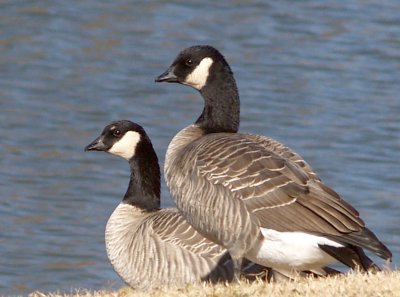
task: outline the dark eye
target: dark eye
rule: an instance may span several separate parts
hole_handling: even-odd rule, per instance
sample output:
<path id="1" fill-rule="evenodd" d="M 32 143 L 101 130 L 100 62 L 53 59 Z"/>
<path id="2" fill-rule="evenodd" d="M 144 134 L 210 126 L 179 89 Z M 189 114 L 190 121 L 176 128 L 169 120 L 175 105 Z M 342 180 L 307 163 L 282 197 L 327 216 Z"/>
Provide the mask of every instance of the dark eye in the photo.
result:
<path id="1" fill-rule="evenodd" d="M 193 62 L 192 59 L 186 59 L 185 61 L 185 65 L 189 67 L 193 66 Z"/>
<path id="2" fill-rule="evenodd" d="M 113 136 L 118 137 L 119 137 L 121 133 L 120 130 L 116 129 L 113 131 Z"/>

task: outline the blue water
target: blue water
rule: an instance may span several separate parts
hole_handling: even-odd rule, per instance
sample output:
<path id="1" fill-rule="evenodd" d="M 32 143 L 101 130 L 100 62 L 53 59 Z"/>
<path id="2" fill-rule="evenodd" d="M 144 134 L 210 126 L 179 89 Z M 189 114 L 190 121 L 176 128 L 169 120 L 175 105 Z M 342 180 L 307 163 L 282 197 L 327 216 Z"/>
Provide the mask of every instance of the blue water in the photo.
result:
<path id="1" fill-rule="evenodd" d="M 193 121 L 202 109 L 202 99 L 193 89 L 177 85 L 155 84 L 153 79 L 165 70 L 181 48 L 196 44 L 211 44 L 222 51 L 234 70 L 242 99 L 241 130 L 271 136 L 292 147 L 310 163 L 324 180 L 360 211 L 367 224 L 394 253 L 393 268 L 400 265 L 400 50 L 400 4 L 397 0 L 369 1 L 345 1 L 329 4 L 324 1 L 276 1 L 266 4 L 262 1 L 247 1 L 245 5 L 235 1 L 202 1 L 197 4 L 159 1 L 21 1 L 11 0 L 0 3 L 0 256 L 0 295 L 25 295 L 36 290 L 47 292 L 58 290 L 68 292 L 76 288 L 98 289 L 117 288 L 123 285 L 108 263 L 103 240 L 105 222 L 125 191 L 129 174 L 126 161 L 100 153 L 84 153 L 82 148 L 96 137 L 109 121 L 119 119 L 131 119 L 143 125 L 151 137 L 162 162 L 168 142 L 179 130 Z M 163 189 L 163 206 L 171 206 L 171 200 L 164 184 Z"/>

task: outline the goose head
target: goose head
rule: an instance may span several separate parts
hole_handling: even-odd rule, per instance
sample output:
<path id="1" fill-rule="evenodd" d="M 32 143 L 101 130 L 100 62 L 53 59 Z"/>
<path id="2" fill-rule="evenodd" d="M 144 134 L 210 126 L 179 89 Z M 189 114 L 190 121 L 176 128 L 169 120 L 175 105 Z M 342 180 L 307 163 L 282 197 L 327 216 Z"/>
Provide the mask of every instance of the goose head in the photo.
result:
<path id="1" fill-rule="evenodd" d="M 218 77 L 218 73 L 226 73 L 232 75 L 231 69 L 222 54 L 218 50 L 211 46 L 205 45 L 199 45 L 195 46 L 189 47 L 181 51 L 167 70 L 156 78 L 155 82 L 163 82 L 178 83 L 190 86 L 200 91 L 206 86 L 211 84 L 216 77 Z"/>
<path id="2" fill-rule="evenodd" d="M 123 200 L 123 202 L 133 205 L 147 211 L 153 211 L 159 209 L 160 203 L 160 169 L 158 163 L 158 159 L 151 142 L 144 129 L 139 125 L 130 121 L 124 120 L 113 122 L 106 126 L 97 138 L 85 147 L 85 151 L 103 151 L 113 155 L 121 157 L 129 162 L 131 170 L 131 176 L 128 188 Z"/>
<path id="3" fill-rule="evenodd" d="M 208 45 L 197 45 L 185 49 L 181 51 L 167 70 L 155 79 L 156 82 L 164 82 L 177 83 L 190 86 L 199 91 L 203 98 L 205 103 L 203 111 L 195 123 L 201 127 L 205 133 L 222 132 L 237 132 L 239 127 L 240 118 L 240 104 L 239 95 L 235 79 L 230 67 L 221 53 L 213 47 Z"/>
<path id="4" fill-rule="evenodd" d="M 85 151 L 103 151 L 123 158 L 129 161 L 135 156 L 136 149 L 139 143 L 147 140 L 147 136 L 143 128 L 139 125 L 127 120 L 120 121 L 116 121 L 111 123 L 104 128 L 100 136 L 98 137 L 88 145 L 85 147 Z"/>

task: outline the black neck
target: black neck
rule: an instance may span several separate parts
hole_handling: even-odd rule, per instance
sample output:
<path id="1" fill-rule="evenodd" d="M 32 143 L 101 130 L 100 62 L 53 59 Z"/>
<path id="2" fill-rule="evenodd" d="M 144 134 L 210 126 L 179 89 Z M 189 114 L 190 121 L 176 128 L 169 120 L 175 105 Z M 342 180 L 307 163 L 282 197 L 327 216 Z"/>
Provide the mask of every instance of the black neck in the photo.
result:
<path id="1" fill-rule="evenodd" d="M 234 133 L 238 132 L 240 117 L 240 103 L 238 90 L 232 73 L 229 68 L 226 68 L 209 78 L 207 84 L 200 91 L 200 92 L 204 99 L 205 103 L 203 111 L 199 118 L 197 119 L 196 123 L 208 133 L 229 132 Z"/>
<path id="2" fill-rule="evenodd" d="M 142 209 L 145 211 L 154 211 L 160 209 L 160 168 L 159 168 L 157 156 L 150 142 L 148 143 L 140 142 L 136 149 L 135 157 L 129 161 L 131 172 L 130 182 L 126 193 L 123 199 L 123 202 Z"/>

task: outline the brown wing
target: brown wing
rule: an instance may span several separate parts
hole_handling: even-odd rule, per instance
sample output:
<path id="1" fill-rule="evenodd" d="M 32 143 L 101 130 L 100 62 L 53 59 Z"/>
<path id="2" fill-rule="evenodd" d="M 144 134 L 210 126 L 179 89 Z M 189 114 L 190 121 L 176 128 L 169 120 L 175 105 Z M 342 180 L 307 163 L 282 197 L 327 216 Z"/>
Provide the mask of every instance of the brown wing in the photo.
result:
<path id="1" fill-rule="evenodd" d="M 283 158 L 288 159 L 294 162 L 304 170 L 308 174 L 310 178 L 317 180 L 321 180 L 320 179 L 311 166 L 298 154 L 290 148 L 286 146 L 274 139 L 264 136 L 260 135 L 248 134 L 240 134 L 244 137 L 261 145 L 268 150 L 274 153 Z"/>
<path id="2" fill-rule="evenodd" d="M 321 197 L 325 197 L 325 202 L 329 201 L 331 198 L 335 198 L 333 201 L 332 207 L 338 208 L 336 201 L 340 201 L 340 205 L 345 207 L 345 209 L 337 209 L 340 211 L 349 211 L 350 218 L 359 216 L 358 212 L 345 201 L 341 199 L 339 195 L 331 189 L 320 182 L 321 180 L 308 163 L 299 155 L 288 147 L 273 139 L 260 135 L 242 134 L 242 136 L 260 144 L 265 148 L 282 157 L 290 160 L 294 162 L 306 172 L 310 178 L 316 182 L 316 185 L 311 182 L 307 185 L 311 186 L 311 194 L 317 197 L 313 200 L 307 200 L 302 203 L 312 202 L 316 203 Z M 334 237 L 334 239 L 361 246 L 368 248 L 383 258 L 391 258 L 391 253 L 386 246 L 384 246 L 368 228 L 363 228 L 356 232 L 348 233 L 344 235 L 342 234 L 338 237 Z M 329 215 L 324 207 L 320 208 L 319 209 L 318 204 L 314 206 L 315 211 L 319 214 Z M 332 213 L 333 219 L 338 219 L 338 223 L 342 223 L 346 224 L 347 220 L 341 220 L 341 216 L 336 216 Z M 328 197 L 326 197 L 325 193 L 329 193 Z M 351 226 L 347 226 L 347 228 L 351 228 Z"/>
<path id="3" fill-rule="evenodd" d="M 197 152 L 198 158 L 197 162 L 200 173 L 213 184 L 220 184 L 227 188 L 246 204 L 247 210 L 259 219 L 261 227 L 270 228 L 280 231 L 301 231 L 331 235 L 340 235 L 344 233 L 349 233 L 361 230 L 365 225 L 359 217 L 357 211 L 339 197 L 335 192 L 324 185 L 317 178 L 312 179 L 308 173 L 293 161 L 284 158 L 265 148 L 265 146 L 255 141 L 250 137 L 239 134 L 215 134 L 203 137 L 201 146 Z M 207 138 L 207 145 L 203 144 Z"/>
<path id="4" fill-rule="evenodd" d="M 244 251 L 251 245 L 260 227 L 289 232 L 299 231 L 331 237 L 340 242 L 353 244 L 370 249 L 379 255 L 389 255 L 387 248 L 366 228 L 357 211 L 342 199 L 331 189 L 323 184 L 308 164 L 302 161 L 301 157 L 275 142 L 275 150 L 282 155 L 277 154 L 266 145 L 268 140 L 245 134 L 231 133 L 215 133 L 206 135 L 192 142 L 179 153 L 181 157 L 174 160 L 174 170 L 166 169 L 166 179 L 178 207 L 192 225 L 210 239 L 223 245 L 232 253 Z M 243 244 L 238 248 L 237 243 Z M 286 159 L 285 155 L 293 159 Z"/>

